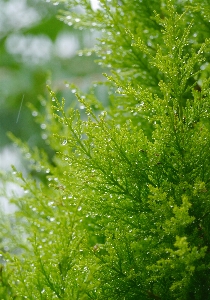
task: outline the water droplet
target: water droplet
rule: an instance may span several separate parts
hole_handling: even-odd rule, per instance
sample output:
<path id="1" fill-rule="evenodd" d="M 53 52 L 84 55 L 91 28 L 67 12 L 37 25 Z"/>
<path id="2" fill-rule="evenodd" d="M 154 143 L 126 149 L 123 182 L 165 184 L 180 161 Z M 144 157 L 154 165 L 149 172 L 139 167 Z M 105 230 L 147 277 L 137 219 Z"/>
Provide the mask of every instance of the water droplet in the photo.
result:
<path id="1" fill-rule="evenodd" d="M 80 205 L 78 208 L 78 211 L 81 211 L 82 209 L 82 207 Z"/>
<path id="2" fill-rule="evenodd" d="M 46 134 L 42 134 L 41 136 L 43 140 L 46 140 L 48 137 L 48 135 Z"/>
<path id="3" fill-rule="evenodd" d="M 40 125 L 41 129 L 46 129 L 46 123 L 45 125 L 44 123 Z"/>
<path id="4" fill-rule="evenodd" d="M 33 111 L 32 114 L 32 116 L 36 117 L 38 114 L 38 112 L 37 111 Z"/>
<path id="5" fill-rule="evenodd" d="M 66 145 L 67 144 L 67 140 L 65 140 L 67 139 L 63 140 L 62 145 Z"/>

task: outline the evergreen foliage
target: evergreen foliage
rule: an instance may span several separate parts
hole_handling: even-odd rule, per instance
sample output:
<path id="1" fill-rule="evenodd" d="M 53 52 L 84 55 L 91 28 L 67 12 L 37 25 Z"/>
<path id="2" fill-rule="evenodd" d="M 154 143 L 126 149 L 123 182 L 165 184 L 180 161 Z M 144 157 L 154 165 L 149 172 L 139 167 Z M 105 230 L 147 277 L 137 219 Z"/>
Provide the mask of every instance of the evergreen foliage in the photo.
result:
<path id="1" fill-rule="evenodd" d="M 95 28 L 102 33 L 97 45 L 93 50 L 98 54 L 100 64 L 108 68 L 106 84 L 108 88 L 109 104 L 105 108 L 94 95 L 94 89 L 84 96 L 75 86 L 71 87 L 80 104 L 80 109 L 66 108 L 64 99 L 57 99 L 56 94 L 49 88 L 50 100 L 46 106 L 46 116 L 38 116 L 38 121 L 45 124 L 49 144 L 55 153 L 53 161 L 49 161 L 44 152 L 38 149 L 33 151 L 14 138 L 28 156 L 31 168 L 44 175 L 43 182 L 25 177 L 14 168 L 18 184 L 22 186 L 25 192 L 23 196 L 12 199 L 19 209 L 7 227 L 7 239 L 2 239 L 2 244 L 15 245 L 14 250 L 2 252 L 2 265 L 0 276 L 9 278 L 1 281 L 2 299 L 120 299 L 202 300 L 210 298 L 210 135 L 209 116 L 210 112 L 209 61 L 210 45 L 209 30 L 210 1 L 189 1 L 167 0 L 158 1 L 134 0 L 100 0 L 100 9 L 94 11 L 87 0 L 63 0 L 67 8 L 60 15 L 60 19 L 81 28 Z M 18 238 L 16 242 L 11 236 L 17 231 Z M 74 10 L 77 5 L 83 6 L 83 10 Z M 8 284 L 10 292 L 4 294 Z"/>

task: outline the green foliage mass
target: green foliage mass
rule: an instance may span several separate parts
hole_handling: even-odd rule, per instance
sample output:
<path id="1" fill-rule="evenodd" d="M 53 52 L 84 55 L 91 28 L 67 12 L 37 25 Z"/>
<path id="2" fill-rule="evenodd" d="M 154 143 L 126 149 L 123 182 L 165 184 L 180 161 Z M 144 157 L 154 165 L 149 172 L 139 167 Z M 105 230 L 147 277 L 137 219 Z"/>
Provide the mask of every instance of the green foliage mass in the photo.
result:
<path id="1" fill-rule="evenodd" d="M 37 116 L 40 122 L 46 124 L 47 142 L 55 154 L 52 161 L 39 149 L 32 150 L 22 145 L 23 150 L 29 157 L 29 166 L 43 175 L 43 181 L 27 178 L 14 169 L 18 184 L 22 186 L 25 192 L 23 196 L 11 199 L 20 208 L 4 228 L 8 238 L 2 238 L 2 245 L 7 244 L 10 250 L 2 252 L 1 287 L 2 299 L 110 299 L 148 299 L 175 300 L 210 299 L 210 128 L 209 124 L 210 110 L 209 64 L 210 42 L 209 33 L 210 1 L 192 1 L 100 0 L 100 9 L 93 10 L 88 0 L 78 1 L 65 0 L 66 10 L 60 12 L 60 19 L 67 23 L 71 21 L 77 27 L 97 29 L 102 33 L 94 50 L 98 56 L 98 63 L 108 68 L 107 80 L 104 84 L 108 86 L 109 104 L 105 108 L 95 97 L 93 88 L 86 96 L 74 86 L 72 90 L 80 104 L 80 110 L 66 107 L 64 99 L 58 99 L 49 87 L 50 99 L 47 103 L 45 116 Z M 75 9 L 79 3 L 80 10 Z"/>

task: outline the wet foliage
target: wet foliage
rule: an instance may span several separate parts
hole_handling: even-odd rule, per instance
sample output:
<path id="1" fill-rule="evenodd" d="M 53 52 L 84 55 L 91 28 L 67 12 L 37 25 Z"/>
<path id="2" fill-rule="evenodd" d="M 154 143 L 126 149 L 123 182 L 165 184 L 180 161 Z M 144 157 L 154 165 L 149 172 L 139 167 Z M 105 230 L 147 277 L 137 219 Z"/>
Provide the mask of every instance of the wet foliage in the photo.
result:
<path id="1" fill-rule="evenodd" d="M 103 83 L 95 83 L 88 93 L 84 94 L 74 85 L 68 84 L 78 103 L 78 109 L 71 108 L 49 87 L 49 97 L 46 101 L 46 115 L 34 114 L 46 135 L 46 142 L 54 154 L 52 161 L 41 149 L 30 149 L 27 145 L 12 137 L 22 149 L 34 174 L 39 173 L 38 179 L 24 176 L 14 168 L 13 180 L 22 187 L 24 194 L 10 198 L 18 206 L 17 212 L 1 224 L 3 234 L 2 243 L 1 293 L 7 299 L 145 299 L 178 300 L 209 299 L 210 276 L 210 151 L 210 136 L 209 117 L 210 109 L 209 66 L 210 41 L 209 36 L 209 1 L 156 1 L 100 0 L 100 6 L 95 10 L 87 0 L 79 1 L 63 0 L 67 8 L 59 12 L 59 18 L 68 24 L 83 28 L 96 28 L 102 33 L 95 48 L 83 51 L 95 52 L 98 57 L 98 63 L 107 68 L 105 85 L 108 90 L 109 102 L 106 106 L 95 96 L 95 87 Z"/>

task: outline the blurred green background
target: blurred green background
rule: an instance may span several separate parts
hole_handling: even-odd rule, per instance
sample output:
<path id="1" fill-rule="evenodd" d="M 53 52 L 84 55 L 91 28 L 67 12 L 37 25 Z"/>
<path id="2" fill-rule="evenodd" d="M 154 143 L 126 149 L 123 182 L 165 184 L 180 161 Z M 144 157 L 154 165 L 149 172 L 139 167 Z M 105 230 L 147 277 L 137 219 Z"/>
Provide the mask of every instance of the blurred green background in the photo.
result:
<path id="1" fill-rule="evenodd" d="M 102 79 L 101 71 L 98 65 L 94 61 L 96 57 L 93 55 L 80 56 L 78 53 L 79 49 L 93 47 L 97 38 L 100 33 L 93 31 L 86 31 L 72 28 L 71 23 L 68 25 L 61 22 L 56 18 L 62 5 L 54 5 L 47 0 L 0 0 L 0 109 L 0 167 L 6 163 L 9 151 L 12 143 L 7 136 L 7 132 L 10 131 L 16 136 L 27 143 L 32 147 L 36 146 L 40 147 L 44 147 L 46 137 L 41 126 L 35 123 L 34 118 L 36 111 L 32 112 L 27 107 L 28 102 L 32 103 L 38 111 L 44 111 L 44 102 L 39 101 L 40 95 L 48 100 L 47 83 L 57 93 L 59 97 L 65 96 L 67 105 L 75 106 L 75 97 L 66 83 L 64 82 L 73 83 L 80 87 L 85 92 L 91 83 Z M 92 0 L 92 6 L 97 5 L 96 1 Z M 9 154 L 10 159 L 9 164 L 13 162 Z"/>

